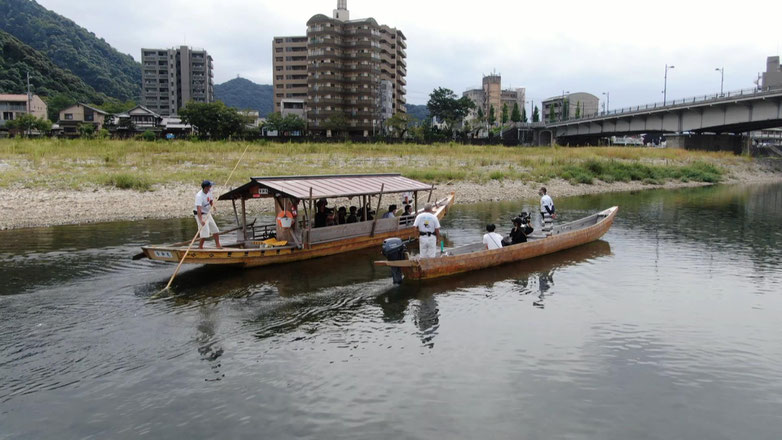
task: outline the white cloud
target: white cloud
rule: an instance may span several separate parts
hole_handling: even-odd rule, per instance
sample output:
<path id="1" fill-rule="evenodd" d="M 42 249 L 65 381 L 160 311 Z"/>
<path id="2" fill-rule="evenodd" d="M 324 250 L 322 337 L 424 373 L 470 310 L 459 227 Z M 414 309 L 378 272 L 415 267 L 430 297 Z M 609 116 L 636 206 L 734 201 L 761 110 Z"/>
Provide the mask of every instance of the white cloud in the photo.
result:
<path id="1" fill-rule="evenodd" d="M 764 70 L 766 56 L 777 54 L 782 39 L 772 18 L 782 16 L 782 3 L 750 0 L 741 3 L 662 0 L 658 2 L 594 1 L 525 2 L 517 1 L 442 1 L 398 0 L 390 1 L 348 0 L 352 18 L 375 17 L 379 22 L 400 28 L 408 38 L 408 102 L 424 104 L 433 87 L 449 87 L 458 93 L 480 84 L 481 75 L 495 69 L 503 75 L 503 84 L 527 88 L 528 97 L 536 101 L 568 91 L 611 92 L 611 107 L 635 105 L 662 100 L 664 64 L 677 65 L 669 75 L 668 95 L 672 98 L 717 92 L 720 79 L 715 67 L 725 66 L 725 90 L 750 88 L 758 72 Z M 304 35 L 306 21 L 317 12 L 330 15 L 337 2 L 332 0 L 253 0 L 159 0 L 155 2 L 119 2 L 111 0 L 39 0 L 41 4 L 77 22 L 125 53 L 139 59 L 141 47 L 168 47 L 183 44 L 206 48 L 215 59 L 215 79 L 219 83 L 239 75 L 261 83 L 271 83 L 271 40 L 276 35 Z"/>

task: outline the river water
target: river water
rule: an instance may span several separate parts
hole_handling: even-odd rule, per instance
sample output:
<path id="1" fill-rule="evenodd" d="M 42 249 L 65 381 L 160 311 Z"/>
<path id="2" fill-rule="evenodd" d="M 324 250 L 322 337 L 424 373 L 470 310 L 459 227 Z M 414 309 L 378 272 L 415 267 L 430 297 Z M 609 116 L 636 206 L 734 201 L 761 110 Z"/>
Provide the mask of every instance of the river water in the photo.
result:
<path id="1" fill-rule="evenodd" d="M 248 270 L 189 268 L 176 279 L 172 296 L 157 296 L 173 269 L 170 264 L 129 260 L 141 244 L 187 240 L 193 232 L 192 219 L 115 223 L 0 232 L 0 438 L 325 438 L 726 439 L 780 439 L 782 427 L 782 184 L 757 186 L 719 186 L 671 191 L 654 191 L 556 199 L 561 220 L 574 219 L 614 205 L 621 206 L 615 224 L 603 240 L 571 250 L 515 264 L 431 282 L 392 287 L 387 268 L 374 268 L 377 249 L 290 265 Z M 528 201 L 456 206 L 443 223 L 449 245 L 478 241 L 487 221 L 509 230 L 510 216 L 536 203 Z"/>

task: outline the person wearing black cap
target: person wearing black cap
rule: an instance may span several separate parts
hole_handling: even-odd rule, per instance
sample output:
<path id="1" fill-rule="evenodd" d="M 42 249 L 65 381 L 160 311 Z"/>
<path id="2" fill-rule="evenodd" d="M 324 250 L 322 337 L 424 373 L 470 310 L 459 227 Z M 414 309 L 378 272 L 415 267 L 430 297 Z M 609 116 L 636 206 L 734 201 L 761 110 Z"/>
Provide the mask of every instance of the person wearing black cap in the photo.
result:
<path id="1" fill-rule="evenodd" d="M 204 180 L 201 185 L 202 190 L 197 193 L 195 197 L 195 208 L 193 212 L 198 226 L 200 229 L 200 238 L 199 249 L 203 249 L 205 240 L 211 236 L 213 237 L 217 248 L 221 248 L 219 237 L 219 230 L 210 212 L 214 206 L 214 201 L 211 190 L 213 183 L 208 180 Z"/>

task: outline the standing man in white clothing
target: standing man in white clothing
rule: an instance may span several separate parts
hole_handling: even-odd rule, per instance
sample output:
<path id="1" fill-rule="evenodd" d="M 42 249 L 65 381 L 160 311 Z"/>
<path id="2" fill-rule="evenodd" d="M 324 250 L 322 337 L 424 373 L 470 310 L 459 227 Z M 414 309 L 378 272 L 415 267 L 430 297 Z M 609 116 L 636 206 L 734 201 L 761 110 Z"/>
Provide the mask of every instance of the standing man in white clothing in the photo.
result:
<path id="1" fill-rule="evenodd" d="M 553 219 L 556 219 L 555 207 L 552 198 L 547 194 L 547 190 L 545 187 L 541 187 L 538 194 L 541 196 L 540 205 L 540 211 L 542 218 L 543 227 L 542 230 L 545 235 L 549 237 L 552 233 L 553 225 Z"/>
<path id="2" fill-rule="evenodd" d="M 432 213 L 433 207 L 431 203 L 427 203 L 424 208 L 424 212 L 418 215 L 415 220 L 414 225 L 419 231 L 419 246 L 421 258 L 432 258 L 436 257 L 437 244 L 439 240 L 440 226 L 438 218 Z"/>
<path id="3" fill-rule="evenodd" d="M 195 208 L 193 212 L 200 230 L 200 238 L 199 249 L 203 249 L 205 240 L 211 236 L 213 237 L 217 248 L 221 248 L 219 237 L 219 230 L 210 212 L 214 205 L 214 200 L 211 191 L 213 184 L 210 180 L 204 180 L 201 185 L 202 190 L 197 193 L 195 197 Z"/>

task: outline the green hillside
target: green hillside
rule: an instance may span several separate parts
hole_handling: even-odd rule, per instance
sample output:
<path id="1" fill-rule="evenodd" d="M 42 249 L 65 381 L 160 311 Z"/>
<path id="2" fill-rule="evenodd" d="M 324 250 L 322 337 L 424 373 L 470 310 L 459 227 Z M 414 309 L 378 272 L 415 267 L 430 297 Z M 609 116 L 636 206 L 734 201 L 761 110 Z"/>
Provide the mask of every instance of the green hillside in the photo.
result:
<path id="1" fill-rule="evenodd" d="M 58 66 L 72 72 L 95 90 L 120 100 L 138 99 L 141 81 L 141 66 L 131 56 L 119 53 L 102 39 L 68 19 L 52 11 L 48 10 L 32 0 L 0 0 L 0 30 L 7 32 L 46 56 Z"/>
<path id="2" fill-rule="evenodd" d="M 273 112 L 273 89 L 271 85 L 260 85 L 243 78 L 236 78 L 224 83 L 215 85 L 214 89 L 215 93 L 215 99 L 224 102 L 227 106 L 242 110 L 258 110 L 262 118 Z"/>
<path id="3" fill-rule="evenodd" d="M 70 72 L 57 67 L 45 56 L 7 33 L 0 31 L 0 93 L 22 94 L 26 92 L 26 73 L 30 73 L 33 92 L 42 96 L 50 105 L 56 96 L 61 103 L 81 101 L 99 104 L 103 103 L 106 97 L 98 93 L 79 78 Z M 58 108 L 50 108 L 50 118 Z"/>
<path id="4" fill-rule="evenodd" d="M 420 121 L 423 121 L 429 118 L 429 112 L 426 105 L 416 105 L 407 103 L 406 108 L 407 114 Z"/>

